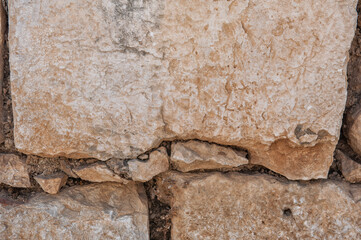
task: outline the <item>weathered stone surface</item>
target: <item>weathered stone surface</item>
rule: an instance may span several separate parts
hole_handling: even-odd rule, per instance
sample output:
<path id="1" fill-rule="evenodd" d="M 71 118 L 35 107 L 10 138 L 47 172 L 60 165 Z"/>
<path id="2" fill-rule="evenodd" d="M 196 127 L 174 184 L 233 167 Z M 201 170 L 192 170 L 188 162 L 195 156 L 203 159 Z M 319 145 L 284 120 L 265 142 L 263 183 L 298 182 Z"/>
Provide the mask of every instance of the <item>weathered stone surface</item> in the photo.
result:
<path id="1" fill-rule="evenodd" d="M 336 157 L 341 160 L 341 168 L 342 174 L 348 182 L 354 183 L 361 182 L 361 164 L 353 160 L 341 151 L 337 149 L 335 155 L 336 153 Z"/>
<path id="2" fill-rule="evenodd" d="M 4 67 L 4 46 L 6 27 L 6 23 L 7 21 L 4 9 L 1 3 L 0 8 L 0 57 L 0 88 L 1 90 L 3 85 Z M 0 125 L 0 143 L 3 143 L 5 140 L 4 132 L 3 119 L 4 119 L 3 114 L 3 97 L 1 93 L 0 98 L 0 120 L 1 118 Z"/>
<path id="3" fill-rule="evenodd" d="M 93 157 L 104 160 L 110 158 L 133 158 L 158 145 L 164 139 L 199 139 L 226 145 L 234 145 L 247 149 L 252 157 L 252 163 L 261 164 L 292 179 L 326 178 L 332 159 L 332 154 L 338 138 L 346 96 L 345 74 L 348 50 L 354 33 L 356 18 L 356 0 L 252 1 L 215 1 L 197 0 L 190 2 L 177 0 L 138 1 L 83 0 L 75 1 L 31 1 L 9 0 L 10 22 L 10 50 L 11 78 L 15 127 L 15 144 L 20 151 L 45 156 Z"/>
<path id="4" fill-rule="evenodd" d="M 81 166 L 73 169 L 73 170 L 77 176 L 84 180 L 92 182 L 112 182 L 127 183 L 128 181 L 115 174 L 114 172 L 110 170 L 104 162 L 97 162 L 92 164 L 88 165 Z"/>
<path id="5" fill-rule="evenodd" d="M 156 150 L 150 153 L 149 158 L 148 160 L 144 161 L 135 159 L 128 162 L 129 170 L 129 175 L 131 176 L 132 180 L 136 181 L 145 182 L 150 180 L 155 176 L 159 174 L 168 170 L 169 168 L 169 158 L 165 147 L 161 147 Z"/>
<path id="6" fill-rule="evenodd" d="M 348 114 L 347 123 L 348 127 L 347 136 L 348 142 L 354 151 L 360 155 L 361 155 L 361 108 L 357 109 L 359 110 L 355 110 Z"/>
<path id="7" fill-rule="evenodd" d="M 67 174 L 68 176 L 74 178 L 78 178 L 78 177 L 73 171 L 70 164 L 65 160 L 61 159 L 60 158 L 59 163 L 60 167 L 59 165 L 60 170 Z"/>
<path id="8" fill-rule="evenodd" d="M 351 191 L 350 189 L 351 196 L 354 200 L 356 202 L 361 202 L 361 184 L 354 184 L 352 185 L 351 186 Z"/>
<path id="9" fill-rule="evenodd" d="M 0 203 L 0 235 L 2 239 L 101 239 L 139 239 L 143 240 L 148 239 L 148 214 L 147 199 L 143 187 L 134 183 L 123 185 L 116 183 L 103 183 L 84 186 L 78 186 L 66 189 L 55 195 L 50 195 L 43 193 L 37 195 L 27 203 L 23 204 L 5 205 Z"/>
<path id="10" fill-rule="evenodd" d="M 350 191 L 351 186 L 346 182 L 322 181 L 311 183 L 284 182 L 267 175 L 245 175 L 236 173 L 228 174 L 215 173 L 191 174 L 167 173 L 157 177 L 157 186 L 160 191 L 160 196 L 171 204 L 172 212 L 172 239 L 180 240 L 185 239 L 361 239 L 361 203 L 352 198 Z"/>
<path id="11" fill-rule="evenodd" d="M 61 188 L 62 187 L 66 184 L 68 177 L 68 176 L 63 173 L 55 173 L 57 174 L 45 175 L 39 175 L 34 177 L 34 178 L 39 184 L 44 191 L 50 194 L 57 194 Z"/>
<path id="12" fill-rule="evenodd" d="M 205 142 L 195 141 L 188 141 L 186 142 L 177 142 L 172 144 L 171 158 L 171 162 L 177 170 L 184 172 L 193 171 L 191 170 L 209 169 L 228 168 L 237 167 L 241 165 L 248 164 L 248 160 L 246 157 L 247 153 L 242 151 L 238 151 L 228 147 L 224 147 L 214 144 L 210 144 Z"/>
<path id="13" fill-rule="evenodd" d="M 21 187 L 25 188 L 27 187 L 31 187 L 31 185 L 27 166 L 24 159 L 22 159 L 18 156 L 13 154 L 0 154 L 0 183 L 4 183 L 11 186 L 16 187 Z"/>

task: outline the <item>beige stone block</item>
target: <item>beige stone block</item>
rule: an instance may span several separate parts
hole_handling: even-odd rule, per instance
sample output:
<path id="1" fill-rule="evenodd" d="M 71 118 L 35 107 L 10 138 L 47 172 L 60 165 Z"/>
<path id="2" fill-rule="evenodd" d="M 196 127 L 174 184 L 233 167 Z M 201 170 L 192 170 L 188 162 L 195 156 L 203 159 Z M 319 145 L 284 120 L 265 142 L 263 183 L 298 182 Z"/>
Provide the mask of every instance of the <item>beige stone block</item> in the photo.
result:
<path id="1" fill-rule="evenodd" d="M 82 186 L 76 186 L 66 189 L 55 195 L 51 195 L 44 193 L 37 194 L 26 203 L 22 204 L 12 204 L 6 205 L 0 204 L 0 236 L 4 239 L 39 239 L 43 240 L 54 239 L 134 239 L 145 240 L 149 239 L 147 198 L 143 187 L 134 183 L 131 183 L 125 186 L 118 183 L 104 183 Z"/>
<path id="2" fill-rule="evenodd" d="M 178 240 L 195 239 L 199 240 L 208 239 L 351 239 L 359 239 L 361 235 L 361 203 L 357 194 L 361 188 L 361 185 L 351 185 L 345 182 L 338 182 L 329 180 L 313 182 L 291 182 L 277 179 L 268 175 L 248 175 L 236 173 L 223 174 L 219 173 L 180 174 L 180 173 L 171 172 L 157 177 L 157 188 L 160 192 L 158 196 L 171 206 L 172 217 L 171 238 Z"/>
<path id="3" fill-rule="evenodd" d="M 225 145 L 233 145 L 246 149 L 251 155 L 251 163 L 263 165 L 291 179 L 326 178 L 338 138 L 346 99 L 346 68 L 350 44 L 354 35 L 356 23 L 356 0 L 306 0 L 300 1 L 278 0 L 234 1 L 222 0 L 218 1 L 196 0 L 191 2 L 178 0 L 134 1 L 89 0 L 67 1 L 31 1 L 9 0 L 9 30 L 11 82 L 15 128 L 15 145 L 22 152 L 45 156 L 65 156 L 75 158 L 97 158 L 103 160 L 111 158 L 132 159 L 159 145 L 163 139 L 198 139 Z"/>

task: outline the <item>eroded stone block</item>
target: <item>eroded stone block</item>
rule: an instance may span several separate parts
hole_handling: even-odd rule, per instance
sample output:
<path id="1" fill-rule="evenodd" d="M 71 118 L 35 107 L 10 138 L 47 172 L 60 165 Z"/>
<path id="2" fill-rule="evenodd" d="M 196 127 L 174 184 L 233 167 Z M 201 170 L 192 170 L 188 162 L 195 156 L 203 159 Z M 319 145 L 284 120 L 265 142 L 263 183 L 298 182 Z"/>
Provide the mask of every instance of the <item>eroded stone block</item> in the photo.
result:
<path id="1" fill-rule="evenodd" d="M 286 182 L 267 175 L 247 175 L 236 173 L 223 174 L 219 173 L 212 173 L 184 174 L 169 172 L 157 178 L 157 188 L 160 192 L 159 197 L 164 201 L 171 205 L 172 219 L 171 237 L 178 240 L 193 239 L 319 239 L 325 238 L 334 239 L 359 239 L 361 235 L 361 203 L 357 194 L 357 190 L 361 189 L 361 185 L 353 185 L 343 182 L 324 181 L 309 183 Z"/>
<path id="2" fill-rule="evenodd" d="M 43 193 L 37 195 L 24 204 L 15 204 L 5 205 L 0 202 L 0 236 L 4 239 L 118 239 L 136 239 L 145 240 L 149 239 L 147 198 L 143 187 L 134 183 L 131 183 L 125 186 L 118 183 L 102 183 L 68 188 L 56 195 L 51 195 Z"/>
<path id="3" fill-rule="evenodd" d="M 291 179 L 325 178 L 332 161 L 332 154 L 338 139 L 346 97 L 346 68 L 348 51 L 356 25 L 356 0 L 311 0 L 297 1 L 281 0 L 232 1 L 224 0 L 216 1 L 196 0 L 191 2 L 178 0 L 128 1 L 93 0 L 35 1 L 14 0 L 9 2 L 11 84 L 14 112 L 16 147 L 22 152 L 45 156 L 92 157 L 104 160 L 111 158 L 131 159 L 156 146 L 164 139 L 198 139 L 225 145 L 233 145 L 247 149 L 252 157 L 251 162 L 263 165 Z"/>

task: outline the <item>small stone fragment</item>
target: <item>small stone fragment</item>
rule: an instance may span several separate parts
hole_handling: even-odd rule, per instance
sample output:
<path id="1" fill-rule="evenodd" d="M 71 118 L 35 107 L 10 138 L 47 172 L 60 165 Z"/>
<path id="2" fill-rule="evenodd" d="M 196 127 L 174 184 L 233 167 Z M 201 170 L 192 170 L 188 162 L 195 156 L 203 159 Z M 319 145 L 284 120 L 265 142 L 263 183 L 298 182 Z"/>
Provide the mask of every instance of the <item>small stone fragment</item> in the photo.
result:
<path id="1" fill-rule="evenodd" d="M 360 155 L 361 155 L 361 109 L 356 110 L 352 111 L 354 112 L 348 113 L 347 124 L 349 127 L 347 132 L 347 136 L 348 142 L 351 147 L 354 151 Z"/>
<path id="2" fill-rule="evenodd" d="M 361 202 L 357 201 L 356 188 L 361 189 L 361 185 L 353 185 L 345 182 L 327 181 L 321 181 L 309 183 L 285 182 L 268 175 L 250 175 L 235 173 L 224 174 L 220 173 L 200 173 L 194 174 L 169 172 L 156 177 L 159 200 L 169 203 L 172 210 L 172 219 L 171 238 L 178 240 L 195 239 L 199 240 L 208 239 L 338 239 L 361 239 Z M 355 196 L 351 196 L 352 192 Z"/>
<path id="3" fill-rule="evenodd" d="M 147 198 L 143 186 L 132 182 L 125 186 L 118 183 L 109 183 L 93 184 L 82 186 L 76 186 L 65 189 L 56 195 L 51 195 L 43 193 L 37 194 L 26 203 L 22 204 L 16 204 L 9 201 L 9 204 L 0 203 L 0 239 L 37 239 L 41 240 L 56 239 L 128 239 L 147 240 L 149 239 Z"/>
<path id="4" fill-rule="evenodd" d="M 350 190 L 351 195 L 355 202 L 360 202 L 361 200 L 361 184 L 352 184 Z"/>
<path id="5" fill-rule="evenodd" d="M 169 158 L 165 147 L 161 147 L 156 150 L 150 153 L 149 158 L 147 161 L 142 161 L 137 159 L 131 160 L 128 162 L 129 168 L 129 172 L 132 179 L 132 180 L 136 181 L 145 182 L 150 180 L 155 176 L 159 174 L 168 170 L 169 168 Z"/>
<path id="6" fill-rule="evenodd" d="M 147 154 L 140 154 L 142 155 L 138 156 L 138 159 L 143 160 L 148 160 L 149 159 L 149 155 Z"/>
<path id="7" fill-rule="evenodd" d="M 92 164 L 78 167 L 73 169 L 73 170 L 77 176 L 78 175 L 81 179 L 92 182 L 115 182 L 124 183 L 124 184 L 128 182 L 127 180 L 120 177 L 110 170 L 104 162 L 98 162 Z"/>
<path id="8" fill-rule="evenodd" d="M 184 172 L 203 169 L 209 169 L 230 168 L 237 167 L 241 165 L 248 164 L 248 159 L 246 158 L 247 152 L 235 150 L 229 147 L 223 147 L 218 145 L 205 142 L 191 140 L 186 142 L 177 142 L 172 144 L 171 162 L 172 162 L 177 170 Z"/>
<path id="9" fill-rule="evenodd" d="M 341 160 L 341 168 L 342 174 L 348 182 L 355 183 L 361 182 L 361 164 L 360 164 L 353 160 L 341 151 L 337 149 L 336 152 L 336 157 Z"/>
<path id="10" fill-rule="evenodd" d="M 78 178 L 78 176 L 73 172 L 71 167 L 69 163 L 65 160 L 61 159 L 60 161 L 59 159 L 60 166 L 60 170 L 67 174 L 70 177 L 74 178 Z"/>
<path id="11" fill-rule="evenodd" d="M 20 158 L 19 156 L 12 154 L 0 154 L 0 182 L 15 187 L 26 188 L 31 187 L 30 179 L 28 171 L 28 167 L 25 162 L 25 160 Z"/>
<path id="12" fill-rule="evenodd" d="M 57 194 L 61 188 L 62 187 L 65 185 L 68 178 L 69 177 L 65 174 L 63 173 L 54 173 L 56 174 L 46 175 L 39 175 L 34 177 L 34 178 L 39 184 L 44 191 L 50 194 Z"/>
<path id="13" fill-rule="evenodd" d="M 106 160 L 106 164 L 110 170 L 111 170 L 116 174 L 123 177 L 124 178 L 128 179 L 130 178 L 129 174 L 129 170 L 127 162 L 127 160 L 118 159 L 114 158 L 111 159 L 107 161 Z"/>

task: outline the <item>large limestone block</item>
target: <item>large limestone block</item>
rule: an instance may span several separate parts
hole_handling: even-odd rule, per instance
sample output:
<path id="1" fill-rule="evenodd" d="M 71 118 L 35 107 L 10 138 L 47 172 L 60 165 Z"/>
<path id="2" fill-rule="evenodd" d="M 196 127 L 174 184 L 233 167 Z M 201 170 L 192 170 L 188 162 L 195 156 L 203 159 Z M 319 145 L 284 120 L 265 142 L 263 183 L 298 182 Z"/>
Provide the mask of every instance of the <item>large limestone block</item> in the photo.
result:
<path id="1" fill-rule="evenodd" d="M 12 0 L 9 4 L 11 82 L 15 125 L 15 144 L 20 151 L 44 156 L 93 157 L 103 160 L 113 157 L 130 159 L 158 145 L 163 139 L 198 139 L 225 145 L 234 145 L 249 150 L 252 163 L 261 164 L 292 179 L 324 178 L 327 174 L 338 137 L 346 98 L 346 84 L 345 73 L 349 48 L 354 32 L 356 20 L 356 0 L 314 0 L 295 1 L 283 0 L 227 1 L 138 0 L 132 1 L 91 0 L 39 1 Z"/>
<path id="2" fill-rule="evenodd" d="M 148 226 L 148 214 L 147 199 L 143 187 L 134 183 L 131 183 L 125 186 L 115 183 L 103 183 L 84 186 L 78 186 L 67 189 L 56 195 L 50 195 L 43 193 L 37 195 L 31 199 L 28 203 L 22 204 L 11 204 L 11 201 L 7 201 L 7 205 L 0 205 L 0 233 L 1 239 L 95 239 L 137 239 L 144 240 L 149 239 Z"/>
<path id="3" fill-rule="evenodd" d="M 356 188 L 360 190 L 361 185 L 350 186 L 346 183 L 327 181 L 322 181 L 310 183 L 284 182 L 267 175 L 245 175 L 236 173 L 228 174 L 215 173 L 209 174 L 182 174 L 174 173 L 164 174 L 162 178 L 157 178 L 157 184 L 162 200 L 170 203 L 172 210 L 172 220 L 171 237 L 178 240 L 193 239 L 201 240 L 206 239 L 299 239 L 361 239 L 361 203 L 356 195 Z"/>

